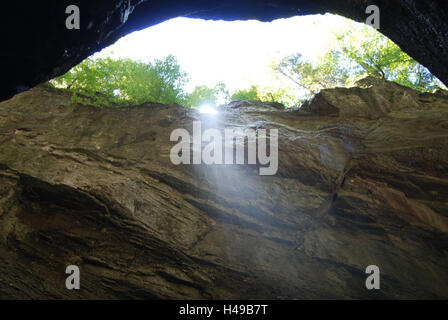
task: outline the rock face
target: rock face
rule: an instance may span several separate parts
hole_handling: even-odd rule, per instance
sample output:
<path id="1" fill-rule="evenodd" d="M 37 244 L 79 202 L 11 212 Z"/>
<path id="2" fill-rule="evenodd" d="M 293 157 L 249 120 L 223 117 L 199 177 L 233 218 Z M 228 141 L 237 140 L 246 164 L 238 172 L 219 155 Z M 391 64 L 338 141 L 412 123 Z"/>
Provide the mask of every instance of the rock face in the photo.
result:
<path id="1" fill-rule="evenodd" d="M 2 30 L 2 58 L 0 64 L 4 84 L 0 87 L 0 101 L 64 73 L 90 55 L 127 34 L 178 16 L 197 18 L 234 20 L 239 19 L 258 19 L 264 21 L 308 14 L 335 13 L 364 23 L 367 17 L 366 8 L 371 2 L 363 0 L 244 0 L 184 0 L 180 1 L 162 0 L 94 0 L 76 0 L 80 12 L 80 21 L 81 25 L 79 30 L 66 30 L 65 23 L 67 18 L 66 9 L 74 1 L 64 0 L 47 0 L 45 1 L 4 1 L 2 8 L 3 16 L 0 20 L 0 30 Z M 448 12 L 445 0 L 420 1 L 416 0 L 377 0 L 373 2 L 380 8 L 380 31 L 394 41 L 406 52 L 425 66 L 443 82 L 448 83 Z M 304 32 L 296 29 L 293 33 Z"/>
<path id="2" fill-rule="evenodd" d="M 129 108 L 101 109 L 71 104 L 67 93 L 43 86 L 37 87 L 0 104 L 0 298 L 211 298 L 215 299 L 242 298 L 268 299 L 353 298 L 448 298 L 448 96 L 444 94 L 421 94 L 395 84 L 374 80 L 361 88 L 324 90 L 300 110 L 281 110 L 277 104 L 254 102 L 236 102 L 220 108 L 219 114 L 212 116 L 174 105 L 147 104 Z M 276 176 L 259 176 L 257 165 L 173 165 L 168 156 L 176 142 L 170 142 L 170 133 L 177 128 L 191 129 L 193 120 L 200 120 L 204 127 L 222 128 L 229 127 L 279 129 L 279 166 Z M 65 268 L 72 264 L 79 266 L 81 274 L 81 290 L 65 289 Z M 381 274 L 381 290 L 367 290 L 365 268 L 370 265 L 379 266 Z"/>

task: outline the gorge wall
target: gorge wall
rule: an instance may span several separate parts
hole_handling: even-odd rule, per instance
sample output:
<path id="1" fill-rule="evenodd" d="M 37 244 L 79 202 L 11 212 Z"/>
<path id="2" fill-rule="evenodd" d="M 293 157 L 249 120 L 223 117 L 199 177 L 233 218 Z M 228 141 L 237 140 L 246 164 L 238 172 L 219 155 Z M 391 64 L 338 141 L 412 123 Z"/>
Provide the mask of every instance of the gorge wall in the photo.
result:
<path id="1" fill-rule="evenodd" d="M 394 41 L 406 52 L 426 67 L 444 83 L 448 84 L 448 8 L 445 0 L 420 1 L 416 0 L 378 0 L 374 1 L 362 0 L 247 0 L 243 1 L 231 0 L 118 0 L 114 1 L 104 0 L 44 0 L 42 1 L 6 1 L 2 6 L 3 17 L 0 21 L 2 45 L 0 64 L 2 74 L 3 84 L 0 88 L 0 101 L 11 97 L 16 93 L 26 90 L 64 73 L 90 55 L 127 34 L 178 16 L 197 18 L 233 20 L 238 19 L 258 19 L 264 21 L 307 14 L 334 13 L 362 22 L 367 19 L 366 10 L 367 6 L 374 4 L 380 8 L 381 16 L 380 31 Z M 81 11 L 81 30 L 66 30 L 65 23 L 67 18 L 66 7 L 75 3 Z M 294 42 L 294 34 L 304 32 L 300 30 L 291 30 L 291 38 Z"/>
<path id="2" fill-rule="evenodd" d="M 175 105 L 144 104 L 136 107 L 100 109 L 71 103 L 69 93 L 41 85 L 0 104 L 0 298 L 196 298 L 309 299 L 316 298 L 415 299 L 448 297 L 448 97 L 446 93 L 423 94 L 382 80 L 367 79 L 357 88 L 324 90 L 298 110 L 282 110 L 277 104 L 239 101 L 220 107 L 219 115 L 209 116 Z M 177 128 L 191 129 L 193 119 L 218 129 L 229 127 L 279 129 L 279 167 L 276 176 L 259 176 L 257 165 L 173 165 L 170 160 L 170 133 Z M 71 264 L 79 265 L 81 272 L 81 290 L 65 289 L 65 267 Z M 373 264 L 381 269 L 381 290 L 367 290 L 365 268 Z"/>

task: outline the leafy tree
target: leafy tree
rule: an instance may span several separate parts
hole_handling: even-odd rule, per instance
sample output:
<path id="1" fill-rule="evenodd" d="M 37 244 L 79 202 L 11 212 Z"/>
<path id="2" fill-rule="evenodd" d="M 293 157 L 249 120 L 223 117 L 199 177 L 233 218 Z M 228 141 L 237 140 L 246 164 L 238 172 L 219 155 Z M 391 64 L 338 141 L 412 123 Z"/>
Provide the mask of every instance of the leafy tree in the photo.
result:
<path id="1" fill-rule="evenodd" d="M 274 69 L 279 73 L 292 81 L 309 95 L 313 94 L 322 89 L 340 86 L 348 86 L 368 75 L 373 75 L 422 91 L 432 91 L 438 87 L 443 87 L 442 83 L 425 68 L 401 50 L 397 45 L 377 31 L 367 26 L 362 26 L 336 33 L 336 41 L 328 52 L 314 62 L 304 60 L 300 53 L 285 58 L 275 65 Z"/>
<path id="2" fill-rule="evenodd" d="M 303 59 L 302 55 L 299 53 L 294 54 L 281 60 L 281 62 L 275 66 L 275 70 L 293 82 L 308 95 L 314 94 L 322 89 L 340 86 L 344 86 L 348 78 L 348 74 L 346 70 L 337 70 L 338 67 L 337 60 L 333 61 L 330 60 L 322 61 L 316 66 L 312 63 Z M 328 56 L 327 59 L 334 59 L 334 56 Z"/>
<path id="3" fill-rule="evenodd" d="M 231 101 L 240 100 L 259 100 L 258 94 L 258 90 L 257 86 L 252 85 L 250 89 L 248 90 L 238 90 L 233 93 L 230 99 Z"/>
<path id="4" fill-rule="evenodd" d="M 216 94 L 218 102 L 224 103 L 228 103 L 230 100 L 230 95 L 225 83 L 224 82 L 220 82 L 215 86 Z"/>
<path id="5" fill-rule="evenodd" d="M 187 80 L 187 75 L 182 70 L 175 57 L 171 55 L 162 60 L 156 60 L 152 63 L 146 63 L 125 59 L 114 60 L 110 58 L 96 59 L 88 58 L 65 74 L 51 81 L 56 87 L 63 87 L 73 92 L 72 101 L 99 106 L 128 105 L 137 105 L 145 102 L 172 103 L 183 103 L 185 99 L 183 88 Z"/>
<path id="6" fill-rule="evenodd" d="M 215 89 L 213 88 L 208 87 L 204 85 L 203 85 L 195 87 L 192 93 L 190 93 L 186 99 L 187 103 L 186 104 L 190 106 L 194 106 L 197 107 L 203 104 L 209 104 L 216 105 L 217 98 L 216 95 Z"/>
<path id="7" fill-rule="evenodd" d="M 295 93 L 290 90 L 282 87 L 269 86 L 269 87 L 258 88 L 258 100 L 262 101 L 277 102 L 281 103 L 287 107 L 292 107 L 300 104 L 301 100 L 297 96 Z"/>
<path id="8" fill-rule="evenodd" d="M 185 97 L 183 89 L 187 81 L 187 74 L 183 72 L 175 57 L 170 55 L 163 60 L 156 59 L 154 63 L 153 68 L 158 76 L 159 82 L 159 93 L 157 102 L 164 103 L 182 103 Z"/>
<path id="9" fill-rule="evenodd" d="M 288 107 L 290 106 L 294 106 L 300 103 L 300 100 L 297 99 L 297 95 L 293 92 L 285 88 L 272 86 L 260 87 L 254 85 L 253 84 L 249 90 L 239 90 L 235 91 L 230 100 L 232 101 L 239 100 L 254 100 L 274 102 L 278 102 Z"/>
<path id="10" fill-rule="evenodd" d="M 185 102 L 186 106 L 193 107 L 199 107 L 200 105 L 207 104 L 215 105 L 218 104 L 218 100 L 224 101 L 228 101 L 228 96 L 229 94 L 224 83 L 218 83 L 215 87 L 211 88 L 204 85 L 198 86 L 186 97 Z"/>

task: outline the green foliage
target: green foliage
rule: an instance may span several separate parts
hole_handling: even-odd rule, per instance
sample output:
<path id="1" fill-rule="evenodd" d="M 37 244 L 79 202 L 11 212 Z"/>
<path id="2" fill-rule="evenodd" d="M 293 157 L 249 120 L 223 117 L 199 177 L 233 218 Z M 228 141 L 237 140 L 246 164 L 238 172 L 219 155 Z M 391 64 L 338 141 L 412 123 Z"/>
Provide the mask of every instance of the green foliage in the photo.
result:
<path id="1" fill-rule="evenodd" d="M 287 107 L 293 107 L 301 104 L 301 99 L 297 95 L 297 94 L 288 89 L 280 87 L 269 86 L 269 87 L 258 88 L 258 100 L 262 101 L 277 102 L 282 104 Z"/>
<path id="2" fill-rule="evenodd" d="M 336 41 L 331 49 L 314 63 L 304 60 L 300 53 L 284 58 L 274 68 L 277 72 L 294 82 L 299 88 L 305 91 L 308 96 L 322 89 L 340 86 L 348 86 L 366 76 L 371 75 L 380 77 L 420 91 L 432 91 L 438 87 L 443 87 L 442 83 L 425 68 L 402 51 L 397 45 L 377 31 L 367 25 L 336 33 Z"/>
<path id="3" fill-rule="evenodd" d="M 352 62 L 357 64 L 353 73 L 358 79 L 368 75 L 375 75 L 408 87 L 421 91 L 432 91 L 443 84 L 424 67 L 405 53 L 394 43 L 382 34 L 367 26 L 363 26 L 360 31 L 355 31 L 342 32 L 337 35 L 339 46 L 339 51 L 341 54 L 334 62 L 344 65 L 342 54 Z M 332 56 L 338 54 L 333 50 L 327 55 Z M 345 67 L 345 72 L 349 73 L 350 69 Z"/>
<path id="4" fill-rule="evenodd" d="M 192 93 L 188 95 L 187 99 L 187 105 L 198 107 L 203 104 L 209 104 L 216 105 L 217 98 L 216 95 L 214 88 L 211 88 L 204 85 L 203 85 L 195 87 Z"/>
<path id="5" fill-rule="evenodd" d="M 239 90 L 235 91 L 231 97 L 230 101 L 241 100 L 254 100 L 274 102 L 278 102 L 288 107 L 293 106 L 300 104 L 300 100 L 298 100 L 297 95 L 287 89 L 273 86 L 265 87 L 261 88 L 253 84 L 249 90 Z"/>
<path id="6" fill-rule="evenodd" d="M 231 101 L 240 100 L 259 100 L 258 92 L 258 88 L 255 86 L 253 84 L 249 90 L 238 90 L 233 93 L 230 99 Z"/>
<path id="7" fill-rule="evenodd" d="M 99 59 L 88 58 L 61 77 L 56 78 L 51 82 L 57 87 L 63 87 L 73 92 L 72 101 L 99 106 L 130 105 L 137 105 L 145 102 L 172 103 L 183 103 L 185 98 L 183 90 L 187 78 L 174 56 L 169 56 L 162 60 L 156 60 L 152 63 L 144 63 L 126 59 L 114 60 L 109 58 Z"/>
<path id="8" fill-rule="evenodd" d="M 204 104 L 217 105 L 219 100 L 227 101 L 229 93 L 224 83 L 218 83 L 213 89 L 204 85 L 195 87 L 192 93 L 186 96 L 185 102 L 186 106 L 191 107 L 198 107 Z"/>
<path id="9" fill-rule="evenodd" d="M 301 89 L 305 91 L 307 95 L 315 94 L 322 89 L 340 86 L 343 86 L 346 82 L 348 75 L 344 70 L 338 70 L 340 68 L 337 62 L 332 60 L 323 61 L 318 65 L 314 66 L 311 62 L 304 60 L 301 54 L 297 53 L 283 59 L 280 63 L 275 66 L 275 70 L 292 81 Z M 334 58 L 332 55 L 327 58 Z"/>
<path id="10" fill-rule="evenodd" d="M 370 27 L 359 26 L 336 32 L 335 41 L 325 54 L 312 61 L 308 61 L 299 53 L 286 57 L 273 66 L 276 73 L 292 81 L 298 89 L 289 88 L 275 78 L 266 86 L 252 86 L 247 90 L 238 90 L 233 93 L 230 100 L 255 100 L 280 102 L 286 106 L 297 106 L 301 99 L 316 93 L 321 89 L 341 86 L 346 87 L 352 85 L 358 80 L 369 75 L 375 75 L 421 91 L 431 91 L 444 85 L 425 68 L 407 55 L 391 41 Z M 167 104 L 176 103 L 189 107 L 199 107 L 204 104 L 214 105 L 228 101 L 229 93 L 224 83 L 218 83 L 215 87 L 198 86 L 188 95 L 184 88 L 187 82 L 187 75 L 181 68 L 174 56 L 170 55 L 163 59 L 149 63 L 145 63 L 128 59 L 118 59 L 104 58 L 100 59 L 88 58 L 65 74 L 51 81 L 53 86 L 65 88 L 73 93 L 71 101 L 98 106 L 118 106 L 137 105 L 147 102 L 154 102 Z"/>

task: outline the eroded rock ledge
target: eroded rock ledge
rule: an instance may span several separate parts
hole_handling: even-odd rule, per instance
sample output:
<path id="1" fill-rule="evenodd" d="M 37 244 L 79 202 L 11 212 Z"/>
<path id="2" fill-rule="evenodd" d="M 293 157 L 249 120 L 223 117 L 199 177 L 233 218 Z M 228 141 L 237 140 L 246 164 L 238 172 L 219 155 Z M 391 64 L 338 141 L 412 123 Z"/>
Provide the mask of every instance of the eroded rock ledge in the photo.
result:
<path id="1" fill-rule="evenodd" d="M 392 83 L 378 82 L 366 88 L 324 90 L 300 110 L 279 110 L 278 106 L 260 102 L 238 103 L 223 107 L 214 119 L 182 107 L 150 104 L 130 108 L 102 109 L 71 104 L 68 93 L 40 86 L 0 104 L 0 298 L 275 298 L 448 298 L 448 98 L 446 94 L 420 94 Z M 279 170 L 276 176 L 259 176 L 257 168 L 252 166 L 172 165 L 169 158 L 171 130 L 178 128 L 191 129 L 192 121 L 197 119 L 219 128 L 235 126 L 279 129 Z M 81 290 L 70 291 L 65 288 L 65 266 L 77 264 L 81 270 Z M 368 291 L 365 287 L 365 267 L 372 264 L 379 266 L 381 273 L 381 290 Z"/>

